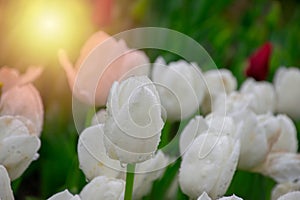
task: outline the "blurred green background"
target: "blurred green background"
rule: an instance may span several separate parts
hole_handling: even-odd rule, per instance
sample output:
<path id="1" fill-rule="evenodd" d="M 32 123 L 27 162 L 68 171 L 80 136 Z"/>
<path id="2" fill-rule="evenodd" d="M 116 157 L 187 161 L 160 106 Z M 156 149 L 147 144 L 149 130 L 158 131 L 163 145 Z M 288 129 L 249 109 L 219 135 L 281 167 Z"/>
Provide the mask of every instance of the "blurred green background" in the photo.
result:
<path id="1" fill-rule="evenodd" d="M 91 33 L 97 30 L 104 30 L 112 34 L 135 27 L 148 26 L 164 27 L 176 30 L 188 35 L 201 44 L 209 53 L 218 67 L 231 69 L 240 84 L 245 79 L 244 72 L 249 55 L 266 42 L 271 41 L 273 48 L 270 64 L 271 71 L 267 80 L 272 80 L 274 72 L 279 66 L 300 66 L 300 2 L 295 0 L 268 1 L 258 0 L 177 0 L 164 1 L 160 0 L 111 0 L 111 14 L 107 23 L 95 23 L 92 13 L 97 13 L 93 5 L 98 0 L 76 0 L 76 9 L 65 4 L 69 0 L 54 1 L 59 8 L 69 9 L 71 13 L 68 24 L 80 25 L 80 29 L 75 29 L 65 35 L 71 40 L 63 39 L 49 49 L 45 48 L 48 44 L 45 38 L 40 41 L 34 41 L 25 45 L 23 41 L 26 34 L 20 29 L 22 18 L 26 15 L 22 12 L 15 12 L 31 1 L 25 1 L 20 5 L 20 1 L 0 0 L 0 65 L 7 65 L 23 70 L 30 65 L 43 65 L 45 69 L 43 75 L 35 83 L 42 96 L 45 109 L 45 120 L 39 159 L 33 162 L 22 177 L 12 183 L 16 199 L 45 199 L 55 193 L 67 189 L 77 194 L 86 183 L 84 175 L 80 170 L 76 152 L 78 135 L 73 122 L 71 110 L 71 96 L 65 75 L 57 60 L 57 52 L 59 48 L 65 48 L 75 62 L 81 46 Z M 237 170 L 227 194 L 235 194 L 247 200 L 269 199 L 271 189 L 274 185 L 273 181 L 260 175 Z M 166 172 L 162 179 L 155 182 L 152 193 L 144 199 L 166 199 L 166 192 L 177 172 L 180 160 L 167 168 Z M 179 189 L 177 199 L 188 199 Z M 156 51 L 148 54 L 152 61 L 157 57 Z M 176 56 L 166 54 L 167 60 L 176 60 Z M 81 14 L 85 17 L 79 22 L 77 21 Z M 38 47 L 32 43 L 41 43 Z M 300 125 L 297 121 L 298 134 Z M 48 1 L 38 1 L 43 4 Z"/>

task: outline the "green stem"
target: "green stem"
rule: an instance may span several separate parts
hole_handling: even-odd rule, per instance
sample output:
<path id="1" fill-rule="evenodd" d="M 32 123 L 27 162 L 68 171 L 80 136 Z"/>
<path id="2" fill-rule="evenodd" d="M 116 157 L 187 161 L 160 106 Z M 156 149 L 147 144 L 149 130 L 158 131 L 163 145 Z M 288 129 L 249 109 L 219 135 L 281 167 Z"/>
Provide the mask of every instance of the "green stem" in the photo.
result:
<path id="1" fill-rule="evenodd" d="M 127 164 L 127 168 L 126 181 L 125 196 L 124 200 L 132 200 L 133 187 L 134 183 L 134 178 L 135 164 Z"/>

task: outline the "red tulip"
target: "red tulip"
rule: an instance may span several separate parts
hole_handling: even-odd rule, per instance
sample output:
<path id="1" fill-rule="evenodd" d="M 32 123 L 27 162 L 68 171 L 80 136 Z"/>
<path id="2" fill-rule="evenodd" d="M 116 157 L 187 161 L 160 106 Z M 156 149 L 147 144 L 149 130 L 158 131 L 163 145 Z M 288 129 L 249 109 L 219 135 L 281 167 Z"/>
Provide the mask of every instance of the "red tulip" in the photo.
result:
<path id="1" fill-rule="evenodd" d="M 248 77 L 252 77 L 258 81 L 265 80 L 267 77 L 269 70 L 269 63 L 270 57 L 272 50 L 272 44 L 268 42 L 267 42 L 253 53 L 249 58 L 248 61 L 248 65 L 245 71 L 246 76 Z"/>

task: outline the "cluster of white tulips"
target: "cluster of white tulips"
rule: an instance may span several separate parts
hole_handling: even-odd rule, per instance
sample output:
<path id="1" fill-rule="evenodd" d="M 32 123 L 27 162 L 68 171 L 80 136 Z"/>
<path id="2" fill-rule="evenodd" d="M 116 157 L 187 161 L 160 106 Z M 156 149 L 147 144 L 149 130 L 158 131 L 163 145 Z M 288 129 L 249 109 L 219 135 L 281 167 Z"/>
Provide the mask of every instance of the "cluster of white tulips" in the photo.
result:
<path id="1" fill-rule="evenodd" d="M 300 163 L 300 156 L 297 152 L 298 148 L 297 132 L 293 120 L 300 120 L 300 108 L 297 103 L 300 96 L 300 70 L 296 68 L 279 68 L 272 83 L 247 79 L 237 91 L 237 81 L 230 71 L 225 69 L 202 72 L 196 64 L 181 60 L 167 64 L 160 56 L 152 66 L 144 52 L 129 49 L 123 40 L 110 40 L 106 55 L 93 56 L 96 46 L 110 37 L 104 33 L 99 31 L 85 45 L 74 69 L 65 52 L 60 51 L 59 58 L 67 74 L 74 96 L 88 104 L 107 107 L 97 112 L 89 125 L 80 134 L 77 147 L 80 166 L 88 182 L 79 194 L 72 194 L 66 190 L 51 196 L 49 200 L 140 199 L 151 191 L 154 181 L 162 177 L 164 170 L 174 159 L 164 151 L 158 148 L 165 121 L 171 122 L 191 119 L 180 134 L 178 147 L 182 161 L 175 184 L 192 199 L 205 200 L 217 199 L 224 200 L 241 200 L 236 196 L 224 197 L 236 170 L 240 169 L 260 173 L 274 179 L 278 184 L 273 190 L 271 199 L 288 200 L 300 199 Z M 32 161 L 38 157 L 37 152 L 40 146 L 39 135 L 41 131 L 43 111 L 40 98 L 36 90 L 30 83 L 40 72 L 34 69 L 22 76 L 3 68 L 0 72 L 0 81 L 3 83 L 0 108 L 0 199 L 5 200 L 14 199 L 9 182 L 20 176 Z M 93 65 L 96 63 L 102 75 L 96 84 L 86 76 L 76 79 L 80 71 L 79 66 Z M 99 61 L 99 59 L 115 58 L 119 54 L 123 55 L 118 60 L 107 65 L 108 61 Z M 135 173 L 133 180 L 128 181 L 133 173 Z M 15 95 L 22 96 L 22 102 Z"/>
<path id="2" fill-rule="evenodd" d="M 10 200 L 14 199 L 12 191 L 10 186 L 10 182 L 20 177 L 34 159 L 35 161 L 39 156 L 37 152 L 40 147 L 40 136 L 43 124 L 43 107 L 40 95 L 36 88 L 30 83 L 39 76 L 41 72 L 41 68 L 29 68 L 25 74 L 20 75 L 18 71 L 7 67 L 2 67 L 0 70 L 1 94 L 0 101 L 0 199 L 5 200 Z"/>

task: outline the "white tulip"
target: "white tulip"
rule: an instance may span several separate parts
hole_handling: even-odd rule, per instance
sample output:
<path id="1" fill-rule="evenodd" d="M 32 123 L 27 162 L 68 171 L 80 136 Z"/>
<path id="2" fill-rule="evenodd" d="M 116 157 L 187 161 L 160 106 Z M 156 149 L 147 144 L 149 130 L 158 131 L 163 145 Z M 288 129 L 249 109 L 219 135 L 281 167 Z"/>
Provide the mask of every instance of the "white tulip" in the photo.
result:
<path id="1" fill-rule="evenodd" d="M 98 176 L 105 176 L 115 178 L 121 176 L 121 171 L 125 171 L 121 167 L 119 161 L 109 158 L 106 152 L 105 147 L 103 141 L 103 136 L 104 134 L 103 129 L 103 125 L 97 125 L 85 129 L 80 135 L 78 143 L 78 155 L 80 166 L 80 168 L 84 173 L 87 179 L 90 180 Z"/>
<path id="2" fill-rule="evenodd" d="M 83 188 L 79 195 L 75 195 L 71 194 L 68 190 L 58 193 L 49 198 L 48 200 L 100 200 L 98 199 L 105 200 L 123 200 L 124 198 L 125 186 L 125 182 L 122 180 L 110 178 L 104 176 L 100 176 L 95 178 Z"/>
<path id="3" fill-rule="evenodd" d="M 179 144 L 180 152 L 182 156 L 185 152 L 186 152 L 197 136 L 201 134 L 208 129 L 208 125 L 202 116 L 195 116 L 194 118 L 190 120 L 183 130 L 180 135 Z"/>
<path id="4" fill-rule="evenodd" d="M 159 96 L 154 85 L 149 78 L 143 76 L 139 77 L 132 77 L 120 83 L 116 82 L 112 86 L 108 100 L 107 107 L 108 116 L 104 126 L 104 143 L 109 157 L 116 159 L 123 163 L 135 163 L 142 162 L 150 158 L 155 152 L 158 146 L 160 139 L 161 131 L 164 123 L 161 117 L 161 106 Z"/>
<path id="5" fill-rule="evenodd" d="M 14 198 L 12 190 L 10 184 L 10 179 L 6 170 L 1 164 L 0 166 L 0 199 L 7 200 L 14 200 Z"/>
<path id="6" fill-rule="evenodd" d="M 79 196 L 77 195 L 72 195 L 68 190 L 64 190 L 64 191 L 58 193 L 54 195 L 47 199 L 50 200 L 81 200 Z"/>
<path id="7" fill-rule="evenodd" d="M 217 199 L 220 200 L 243 200 L 243 199 L 234 195 L 231 196 L 225 197 L 224 197 Z"/>
<path id="8" fill-rule="evenodd" d="M 183 130 L 180 136 L 180 144 L 179 142 L 180 151 L 181 155 L 185 153 L 185 152 L 189 147 L 197 136 L 201 134 L 209 131 L 210 132 L 215 132 L 219 134 L 220 135 L 229 135 L 234 136 L 236 135 L 235 124 L 232 118 L 230 117 L 217 115 L 215 114 L 210 114 L 209 116 L 208 114 L 204 120 L 202 116 L 196 116 L 192 119 L 189 122 Z"/>
<path id="9" fill-rule="evenodd" d="M 221 115 L 225 115 L 229 114 L 229 115 L 233 114 L 237 112 L 238 113 L 242 110 L 248 109 L 249 110 L 255 111 L 256 109 L 256 103 L 255 105 L 256 98 L 254 94 L 250 93 L 243 94 L 238 92 L 233 92 L 228 95 L 224 94 L 220 94 L 216 97 L 215 101 L 212 102 L 212 112 Z"/>
<path id="10" fill-rule="evenodd" d="M 278 184 L 272 189 L 272 193 L 271 198 L 273 200 L 277 200 L 280 196 L 284 196 L 283 195 L 288 193 L 291 192 L 295 191 L 300 190 L 300 184 L 299 180 L 296 179 L 295 181 L 291 182 L 282 183 Z"/>
<path id="11" fill-rule="evenodd" d="M 134 184 L 133 191 L 133 199 L 140 199 L 144 196 L 148 194 L 150 192 L 154 181 L 160 178 L 163 174 L 168 163 L 168 158 L 164 155 L 162 151 L 159 150 L 155 156 L 153 158 L 137 164 L 135 170 Z"/>
<path id="12" fill-rule="evenodd" d="M 229 186 L 237 165 L 239 154 L 240 146 L 239 142 L 234 140 L 231 136 L 225 135 L 221 136 L 216 133 L 210 132 L 206 134 L 200 134 L 183 156 L 179 176 L 179 183 L 183 192 L 192 198 L 196 198 L 205 191 L 214 199 L 223 196 Z"/>
<path id="13" fill-rule="evenodd" d="M 174 121 L 179 120 L 185 119 L 191 116 L 198 110 L 200 105 L 203 100 L 205 91 L 205 87 L 202 74 L 200 68 L 194 63 L 188 63 L 182 60 L 175 62 L 170 62 L 167 66 L 163 58 L 159 57 L 155 62 L 153 67 L 152 78 L 153 82 L 155 83 L 160 96 L 162 105 L 166 111 L 168 120 Z"/>
<path id="14" fill-rule="evenodd" d="M 27 168 L 32 161 L 36 158 L 37 152 L 40 147 L 40 141 L 38 137 L 34 135 L 31 135 L 26 125 L 21 121 L 17 118 L 12 116 L 0 116 L 0 153 L 1 151 L 0 158 L 0 164 L 5 166 L 7 170 L 11 180 L 14 180 L 20 176 Z"/>
<path id="15" fill-rule="evenodd" d="M 295 192 L 291 192 L 284 195 L 278 198 L 278 200 L 299 200 L 300 198 L 300 192 L 298 191 L 293 191 Z"/>
<path id="16" fill-rule="evenodd" d="M 269 155 L 268 155 L 267 159 L 264 164 L 263 167 L 260 168 L 260 172 L 267 176 L 271 177 L 272 178 L 277 182 L 282 183 L 288 182 L 292 182 L 296 179 L 300 179 L 300 156 L 299 154 L 289 153 L 273 153 Z"/>
<path id="17" fill-rule="evenodd" d="M 204 192 L 196 199 L 199 200 L 211 200 L 211 198 L 206 194 L 208 193 Z"/>
<path id="18" fill-rule="evenodd" d="M 236 90 L 237 86 L 237 81 L 236 79 L 230 71 L 226 69 L 220 69 L 218 70 L 210 70 L 204 73 L 205 83 L 207 88 L 206 91 L 204 100 L 201 106 L 201 108 L 204 113 L 208 113 L 211 112 L 212 108 L 210 107 L 214 104 L 211 102 L 214 102 L 218 95 L 223 94 L 229 94 L 235 90 Z"/>
<path id="19" fill-rule="evenodd" d="M 287 152 L 296 153 L 298 148 L 298 144 L 296 128 L 293 122 L 288 116 L 284 115 L 282 115 L 274 116 L 270 114 L 265 114 L 267 115 L 262 115 L 258 116 L 259 123 L 260 123 L 265 130 L 269 145 L 269 153 L 283 152 Z"/>
<path id="20" fill-rule="evenodd" d="M 272 84 L 265 81 L 262 81 L 258 82 L 251 78 L 248 78 L 242 85 L 240 90 L 242 94 L 248 94 L 246 93 L 254 94 L 255 96 L 255 101 L 250 102 L 254 105 L 251 106 L 254 108 L 254 112 L 257 114 L 262 114 L 270 112 L 274 113 L 276 102 L 276 97 L 275 90 Z"/>
<path id="21" fill-rule="evenodd" d="M 286 114 L 292 118 L 295 119 L 300 119 L 300 109 L 299 105 L 300 93 L 299 84 L 300 86 L 300 70 L 297 68 L 286 68 L 282 67 L 277 70 L 277 71 L 274 78 L 274 83 L 277 96 L 277 112 Z"/>
<path id="22" fill-rule="evenodd" d="M 94 178 L 91 182 L 84 187 L 80 194 L 81 200 L 100 200 L 98 199 L 105 200 L 123 200 L 124 198 L 125 186 L 125 182 L 122 180 L 109 178 L 104 176 L 101 176 Z"/>
<path id="23" fill-rule="evenodd" d="M 236 139 L 240 139 L 241 147 L 239 160 L 238 167 L 239 169 L 250 170 L 256 167 L 264 162 L 268 153 L 269 147 L 268 141 L 266 136 L 265 129 L 259 124 L 257 116 L 250 110 L 245 109 L 230 115 L 234 119 L 236 126 Z"/>

